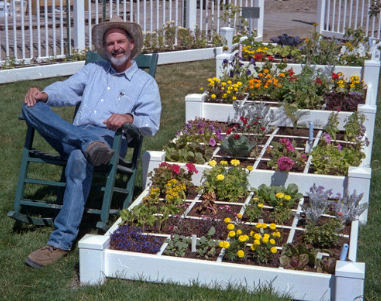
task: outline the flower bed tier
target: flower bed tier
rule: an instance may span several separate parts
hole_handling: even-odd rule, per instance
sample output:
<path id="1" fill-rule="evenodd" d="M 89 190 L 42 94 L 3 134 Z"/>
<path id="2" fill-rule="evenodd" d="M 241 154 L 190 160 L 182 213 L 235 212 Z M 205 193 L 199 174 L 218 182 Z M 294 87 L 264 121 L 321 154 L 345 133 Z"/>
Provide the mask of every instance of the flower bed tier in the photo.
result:
<path id="1" fill-rule="evenodd" d="M 349 78 L 353 76 L 359 76 L 364 82 L 367 86 L 368 91 L 366 99 L 366 104 L 372 105 L 376 105 L 378 89 L 379 78 L 380 68 L 380 60 L 366 60 L 363 67 L 347 66 L 337 66 L 333 69 L 335 73 L 343 73 L 346 78 Z M 216 77 L 221 78 L 224 72 L 227 72 L 227 69 L 223 67 L 226 60 L 230 60 L 234 57 L 235 53 L 231 54 L 224 53 L 216 56 Z M 292 69 L 297 75 L 302 71 L 303 65 L 301 64 L 287 64 L 287 69 Z M 330 66 L 324 65 L 314 65 L 314 68 L 323 70 Z M 255 71 L 253 65 L 250 65 L 249 69 L 253 74 Z M 260 67 L 264 64 L 260 62 L 256 62 L 256 67 Z M 247 62 L 242 62 L 243 66 L 247 66 L 251 63 Z"/>
<path id="2" fill-rule="evenodd" d="M 331 189 L 336 193 L 343 195 L 347 193 L 351 193 L 355 190 L 359 193 L 365 193 L 361 203 L 368 203 L 371 177 L 370 158 L 370 147 L 364 144 L 362 147 L 363 159 L 358 161 L 359 166 L 351 166 L 346 170 L 347 167 L 340 167 L 344 160 L 336 161 L 332 161 L 335 156 L 332 152 L 331 161 L 335 163 L 331 166 L 333 173 L 324 166 L 324 172 L 320 172 L 319 162 L 313 161 L 313 157 L 306 150 L 311 146 L 314 148 L 321 144 L 322 130 L 314 130 L 311 137 L 308 136 L 309 130 L 305 129 L 301 131 L 307 132 L 307 136 L 300 136 L 301 129 L 296 129 L 299 136 L 292 133 L 296 130 L 292 128 L 276 128 L 271 132 L 266 135 L 263 142 L 258 147 L 258 151 L 254 151 L 254 156 L 248 156 L 244 157 L 227 155 L 217 144 L 212 155 L 208 161 L 203 164 L 196 164 L 198 174 L 193 174 L 192 179 L 194 185 L 198 186 L 202 185 L 202 177 L 204 170 L 212 168 L 209 163 L 212 161 L 218 162 L 225 161 L 229 162 L 233 159 L 240 159 L 241 165 L 250 166 L 251 171 L 248 176 L 248 187 L 258 188 L 261 184 L 272 185 L 287 185 L 292 183 L 296 183 L 302 193 L 307 192 L 314 184 Z M 301 160 L 295 158 L 287 172 L 280 168 L 276 168 L 275 164 L 280 164 L 277 155 L 275 148 L 282 141 L 296 144 L 292 148 L 305 158 Z M 143 183 L 144 187 L 149 185 L 147 178 L 149 173 L 166 160 L 166 151 L 148 151 L 142 155 L 143 175 Z M 361 222 L 366 222 L 367 218 L 367 212 L 361 216 Z M 175 162 L 180 166 L 184 167 L 187 162 Z M 341 141 L 342 146 L 345 147 L 345 142 Z M 337 172 L 341 169 L 343 173 Z"/>
<path id="3" fill-rule="evenodd" d="M 270 283 L 275 291 L 289 293 L 297 300 L 344 300 L 352 300 L 356 297 L 363 294 L 365 269 L 365 264 L 356 262 L 358 231 L 359 221 L 352 222 L 350 234 L 341 236 L 349 246 L 348 259 L 351 261 L 338 260 L 333 274 L 291 270 L 278 267 L 272 267 L 253 265 L 246 262 L 231 262 L 225 260 L 223 250 L 215 260 L 208 260 L 170 256 L 162 254 L 169 244 L 165 242 L 157 254 L 148 254 L 115 250 L 110 249 L 110 237 L 118 228 L 121 223 L 120 218 L 105 235 L 86 235 L 78 244 L 80 252 L 80 280 L 82 284 L 96 284 L 103 283 L 107 277 L 114 277 L 132 280 L 138 279 L 153 282 L 173 282 L 182 285 L 190 285 L 195 282 L 212 287 L 216 284 L 221 288 L 225 288 L 229 285 L 244 285 L 250 291 L 255 289 L 259 283 Z M 305 199 L 301 198 L 293 216 L 290 226 L 277 226 L 286 236 L 285 242 L 292 243 L 298 231 L 303 231 L 303 227 L 298 224 L 298 213 Z M 195 220 L 195 216 L 187 216 L 198 203 L 199 197 L 197 195 L 181 218 Z M 149 193 L 148 187 L 135 201 L 130 208 L 140 205 Z M 233 204 L 237 206 L 243 206 L 240 212 L 245 213 L 245 207 L 252 197 L 251 193 L 243 204 Z M 255 223 L 245 223 L 249 226 L 254 227 Z M 164 234 L 155 234 L 162 237 Z M 156 235 L 151 231 L 150 235 Z"/>
<path id="4" fill-rule="evenodd" d="M 237 114 L 232 104 L 204 102 L 206 94 L 190 94 L 185 97 L 186 117 L 185 122 L 198 118 L 202 118 L 207 120 L 225 122 L 235 119 Z M 327 125 L 329 116 L 332 114 L 332 111 L 326 110 L 298 110 L 297 116 L 299 114 L 298 127 L 307 127 L 311 121 L 315 129 L 322 129 Z M 372 147 L 376 113 L 377 111 L 377 105 L 360 104 L 358 107 L 358 112 L 365 115 L 365 119 L 364 124 L 370 144 L 367 150 L 369 153 L 367 156 L 370 161 Z M 291 118 L 287 115 L 283 109 L 269 104 L 271 107 L 271 111 L 275 117 L 271 125 L 282 127 L 291 127 L 293 126 Z M 338 129 L 343 131 L 346 121 L 353 112 L 344 112 L 342 111 L 337 114 L 338 120 Z M 249 101 L 244 101 L 244 103 L 253 103 Z"/>

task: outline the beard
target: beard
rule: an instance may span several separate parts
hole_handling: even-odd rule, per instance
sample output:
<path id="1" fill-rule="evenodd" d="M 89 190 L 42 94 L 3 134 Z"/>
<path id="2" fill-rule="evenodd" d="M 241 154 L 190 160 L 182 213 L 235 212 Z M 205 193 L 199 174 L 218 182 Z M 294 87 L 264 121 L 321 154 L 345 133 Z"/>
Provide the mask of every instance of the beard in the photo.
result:
<path id="1" fill-rule="evenodd" d="M 108 54 L 108 57 L 112 64 L 112 65 L 119 66 L 123 65 L 129 58 L 131 56 L 124 51 L 116 51 L 118 52 L 113 52 Z M 121 53 L 124 55 L 120 57 L 115 57 L 113 56 L 119 54 Z"/>

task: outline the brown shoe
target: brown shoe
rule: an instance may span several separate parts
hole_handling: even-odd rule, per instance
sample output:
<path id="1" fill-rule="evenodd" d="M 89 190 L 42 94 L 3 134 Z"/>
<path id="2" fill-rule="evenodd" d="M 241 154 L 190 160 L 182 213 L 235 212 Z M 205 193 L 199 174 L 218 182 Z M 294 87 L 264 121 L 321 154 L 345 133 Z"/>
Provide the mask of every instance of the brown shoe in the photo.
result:
<path id="1" fill-rule="evenodd" d="M 92 143 L 87 147 L 86 151 L 88 160 L 95 166 L 100 166 L 100 165 L 109 163 L 109 162 L 114 154 L 115 151 L 104 143 L 99 141 L 97 141 Z"/>
<path id="2" fill-rule="evenodd" d="M 35 251 L 28 256 L 25 261 L 26 264 L 34 268 L 38 268 L 47 266 L 48 265 L 52 264 L 68 254 L 69 252 L 48 245 L 44 247 Z"/>

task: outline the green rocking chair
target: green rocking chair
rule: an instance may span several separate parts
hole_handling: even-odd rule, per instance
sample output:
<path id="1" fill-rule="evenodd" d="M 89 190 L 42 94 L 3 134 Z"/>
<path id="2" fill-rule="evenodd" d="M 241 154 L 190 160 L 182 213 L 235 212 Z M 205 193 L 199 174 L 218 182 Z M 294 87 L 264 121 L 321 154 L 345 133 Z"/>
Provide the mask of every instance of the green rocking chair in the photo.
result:
<path id="1" fill-rule="evenodd" d="M 59 156 L 50 154 L 36 149 L 33 146 L 35 131 L 32 127 L 28 126 L 26 135 L 14 204 L 14 210 L 6 214 L 17 221 L 41 226 L 48 225 L 52 225 L 55 216 L 62 205 L 63 192 L 65 188 L 65 184 L 64 168 L 67 162 Z M 99 181 L 93 181 L 91 193 L 94 192 L 99 195 L 99 191 L 104 194 L 98 205 L 90 208 L 85 207 L 85 213 L 100 215 L 100 221 L 98 221 L 96 227 L 104 231 L 109 228 L 107 224 L 110 214 L 116 214 L 122 209 L 128 207 L 131 202 L 133 197 L 137 173 L 138 161 L 141 151 L 143 137 L 134 126 L 130 124 L 126 124 L 116 132 L 114 142 L 112 147 L 115 151 L 115 154 L 108 165 L 94 168 L 94 177 L 105 178 L 101 183 L 94 183 Z M 35 178 L 33 176 L 33 172 L 29 171 L 31 162 L 43 164 L 51 164 L 62 167 L 61 179 L 57 181 Z M 26 185 L 39 185 L 43 187 L 50 187 L 56 194 L 54 201 L 47 200 L 25 198 Z M 151 76 L 155 76 L 158 58 L 158 54 L 155 53 L 150 55 L 140 54 L 135 60 L 139 68 L 146 70 Z M 126 158 L 119 157 L 119 153 L 122 141 L 123 131 L 133 138 L 129 143 Z M 88 51 L 86 58 L 86 64 L 92 62 L 100 61 L 104 60 L 96 52 Z M 115 209 L 111 206 L 115 193 L 119 196 L 118 200 L 119 204 Z M 86 206 L 91 205 L 90 195 Z M 47 212 L 51 213 L 48 217 L 44 217 Z M 35 193 L 34 198 L 39 198 Z"/>

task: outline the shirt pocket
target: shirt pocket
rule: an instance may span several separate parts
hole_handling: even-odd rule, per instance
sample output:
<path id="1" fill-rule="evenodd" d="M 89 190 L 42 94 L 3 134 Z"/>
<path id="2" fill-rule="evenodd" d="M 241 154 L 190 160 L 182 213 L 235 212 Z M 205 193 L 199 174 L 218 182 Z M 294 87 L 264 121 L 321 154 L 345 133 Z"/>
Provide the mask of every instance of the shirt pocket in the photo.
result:
<path id="1" fill-rule="evenodd" d="M 133 99 L 124 91 L 118 91 L 116 98 L 110 105 L 109 109 L 111 114 L 116 114 L 114 113 L 120 114 L 131 113 L 132 108 L 133 104 Z"/>

